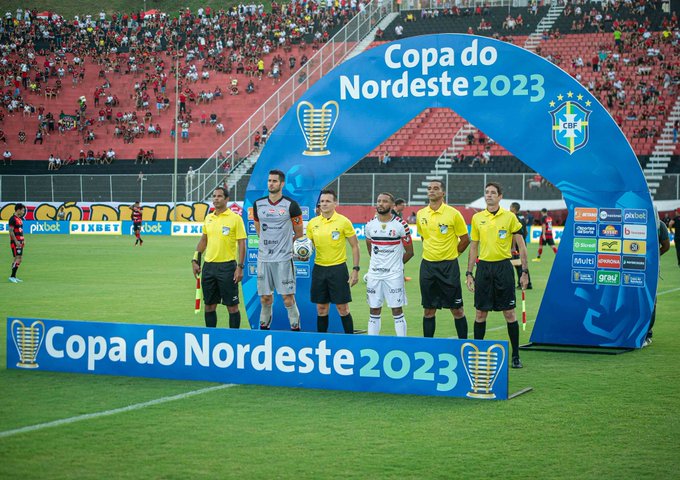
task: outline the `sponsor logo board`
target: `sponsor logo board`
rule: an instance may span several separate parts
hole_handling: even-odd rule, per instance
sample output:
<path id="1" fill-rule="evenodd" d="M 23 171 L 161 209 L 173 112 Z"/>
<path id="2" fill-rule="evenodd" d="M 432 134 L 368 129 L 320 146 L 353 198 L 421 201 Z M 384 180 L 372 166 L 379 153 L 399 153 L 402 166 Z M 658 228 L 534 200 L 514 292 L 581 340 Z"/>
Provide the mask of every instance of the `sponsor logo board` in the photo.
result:
<path id="1" fill-rule="evenodd" d="M 600 222 L 617 223 L 622 223 L 622 210 L 617 208 L 600 208 L 598 216 Z"/>
<path id="2" fill-rule="evenodd" d="M 596 268 L 596 259 L 594 254 L 572 254 L 572 268 Z"/>
<path id="3" fill-rule="evenodd" d="M 598 239 L 598 252 L 603 253 L 621 253 L 621 240 Z"/>
<path id="4" fill-rule="evenodd" d="M 617 255 L 605 254 L 598 254 L 597 259 L 597 268 L 621 269 L 621 256 Z"/>
<path id="5" fill-rule="evenodd" d="M 616 286 L 620 285 L 621 272 L 617 271 L 609 270 L 597 270 L 597 285 L 603 285 Z"/>
<path id="6" fill-rule="evenodd" d="M 595 253 L 597 250 L 597 238 L 574 238 L 573 247 L 573 252 L 587 253 L 591 253 L 589 252 Z"/>
<path id="7" fill-rule="evenodd" d="M 636 240 L 623 240 L 623 251 L 625 254 L 640 255 L 646 255 L 646 241 Z"/>
<path id="8" fill-rule="evenodd" d="M 645 279 L 645 274 L 640 272 L 624 272 L 622 276 L 622 285 L 626 286 L 637 287 L 645 287 L 646 284 Z"/>
<path id="9" fill-rule="evenodd" d="M 646 224 L 647 222 L 648 214 L 647 210 L 637 209 L 625 209 L 623 213 L 623 219 L 624 223 Z"/>
<path id="10" fill-rule="evenodd" d="M 122 231 L 122 222 L 118 221 L 114 222 L 94 222 L 72 221 L 69 226 L 70 234 L 83 234 L 106 235 L 121 235 Z"/>
<path id="11" fill-rule="evenodd" d="M 572 270 L 572 283 L 581 284 L 595 284 L 595 270 L 578 270 L 574 269 L 576 270 Z"/>
<path id="12" fill-rule="evenodd" d="M 647 236 L 647 225 L 631 224 L 624 224 L 623 229 L 623 239 L 633 239 L 646 240 Z"/>
<path id="13" fill-rule="evenodd" d="M 574 237 L 596 237 L 598 232 L 596 224 L 580 223 L 574 223 Z"/>
<path id="14" fill-rule="evenodd" d="M 574 209 L 574 220 L 578 222 L 597 222 L 598 218 L 598 212 L 597 208 L 588 208 L 578 207 Z"/>

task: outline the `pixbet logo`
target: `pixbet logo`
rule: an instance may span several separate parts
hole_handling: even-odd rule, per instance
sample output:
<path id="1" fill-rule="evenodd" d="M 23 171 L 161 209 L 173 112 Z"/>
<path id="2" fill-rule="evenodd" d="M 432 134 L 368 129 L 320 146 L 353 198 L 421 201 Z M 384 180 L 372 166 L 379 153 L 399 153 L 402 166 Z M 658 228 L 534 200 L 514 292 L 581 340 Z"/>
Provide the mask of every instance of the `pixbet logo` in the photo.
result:
<path id="1" fill-rule="evenodd" d="M 178 222 L 172 224 L 172 235 L 196 235 L 200 236 L 202 233 L 202 224 L 198 223 L 182 223 Z"/>
<path id="2" fill-rule="evenodd" d="M 121 234 L 121 222 L 71 222 L 70 227 L 70 232 L 73 234 Z"/>
<path id="3" fill-rule="evenodd" d="M 61 233 L 61 227 L 59 223 L 53 222 L 55 223 L 49 222 L 36 222 L 31 224 L 29 231 L 30 234 L 37 233 Z"/>
<path id="4" fill-rule="evenodd" d="M 624 209 L 623 219 L 625 223 L 647 224 L 647 211 L 639 209 Z"/>

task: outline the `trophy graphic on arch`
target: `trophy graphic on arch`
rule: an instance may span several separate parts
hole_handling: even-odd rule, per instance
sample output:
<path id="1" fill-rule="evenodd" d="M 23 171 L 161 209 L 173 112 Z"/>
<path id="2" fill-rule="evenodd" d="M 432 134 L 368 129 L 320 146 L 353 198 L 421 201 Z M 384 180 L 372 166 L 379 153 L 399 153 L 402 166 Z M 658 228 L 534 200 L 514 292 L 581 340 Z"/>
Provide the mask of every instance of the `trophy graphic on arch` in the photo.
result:
<path id="1" fill-rule="evenodd" d="M 298 104 L 297 111 L 297 119 L 306 143 L 306 148 L 302 153 L 306 156 L 325 156 L 331 153 L 327 148 L 328 141 L 337 120 L 339 113 L 339 104 L 335 101 L 328 101 L 319 108 L 315 108 L 313 104 L 307 101 L 303 101 Z"/>

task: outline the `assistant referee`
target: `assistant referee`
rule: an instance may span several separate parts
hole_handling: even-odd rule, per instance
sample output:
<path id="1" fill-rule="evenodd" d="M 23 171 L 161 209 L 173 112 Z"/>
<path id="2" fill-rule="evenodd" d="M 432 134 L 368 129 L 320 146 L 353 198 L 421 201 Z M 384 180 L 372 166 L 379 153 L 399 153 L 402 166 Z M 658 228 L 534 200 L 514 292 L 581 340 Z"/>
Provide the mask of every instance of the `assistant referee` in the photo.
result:
<path id="1" fill-rule="evenodd" d="M 484 339 L 486 328 L 486 321 L 489 311 L 502 311 L 507 323 L 507 328 L 512 350 L 512 368 L 523 368 L 519 355 L 519 328 L 515 313 L 516 300 L 513 268 L 511 261 L 513 240 L 518 248 L 522 267 L 520 282 L 522 289 L 526 289 L 528 281 L 527 252 L 522 232 L 522 225 L 513 213 L 500 207 L 503 192 L 499 183 L 489 182 L 485 187 L 484 196 L 487 208 L 473 216 L 471 224 L 471 241 L 466 278 L 467 288 L 473 293 L 476 310 L 474 333 L 474 339 Z M 474 266 L 478 257 L 477 276 L 473 275 Z"/>
<path id="2" fill-rule="evenodd" d="M 337 204 L 336 195 L 333 190 L 323 190 L 320 195 L 319 204 L 320 215 L 313 218 L 308 222 L 306 234 L 313 241 L 316 251 L 315 262 L 312 273 L 312 283 L 310 291 L 310 302 L 317 304 L 317 331 L 322 332 L 328 332 L 330 303 L 334 303 L 341 318 L 344 332 L 350 334 L 354 331 L 353 321 L 348 304 L 352 301 L 350 286 L 357 285 L 360 266 L 360 253 L 358 241 L 352 224 L 349 219 L 335 211 Z M 353 268 L 350 275 L 347 268 L 346 241 L 350 244 L 352 250 Z"/>
<path id="3" fill-rule="evenodd" d="M 203 257 L 202 287 L 203 291 L 205 323 L 207 327 L 217 327 L 217 304 L 221 303 L 227 306 L 229 314 L 229 327 L 239 329 L 241 320 L 239 302 L 238 283 L 242 280 L 246 248 L 246 234 L 242 218 L 226 206 L 230 195 L 225 187 L 217 187 L 213 193 L 213 198 L 214 211 L 206 216 L 203 227 L 203 234 L 197 245 L 192 262 L 194 275 L 198 276 L 201 271 L 201 258 Z"/>
<path id="4" fill-rule="evenodd" d="M 423 241 L 423 257 L 420 270 L 420 286 L 423 311 L 423 333 L 425 337 L 433 337 L 435 332 L 437 309 L 448 308 L 452 312 L 458 337 L 462 339 L 467 338 L 468 332 L 467 320 L 464 313 L 458 256 L 466 249 L 469 243 L 468 231 L 462 213 L 443 202 L 446 192 L 444 183 L 439 180 L 434 180 L 429 183 L 427 190 L 429 205 L 417 212 L 417 223 L 418 233 Z"/>

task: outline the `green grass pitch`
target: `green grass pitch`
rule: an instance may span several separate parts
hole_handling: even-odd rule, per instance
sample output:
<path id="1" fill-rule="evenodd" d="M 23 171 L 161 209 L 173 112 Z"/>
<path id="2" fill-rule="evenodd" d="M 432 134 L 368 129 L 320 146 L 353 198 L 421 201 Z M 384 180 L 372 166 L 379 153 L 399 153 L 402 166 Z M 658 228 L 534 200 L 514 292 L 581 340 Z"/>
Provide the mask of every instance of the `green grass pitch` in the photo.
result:
<path id="1" fill-rule="evenodd" d="M 531 386 L 534 392 L 503 402 L 253 386 L 236 386 L 135 410 L 12 435 L 4 434 L 15 429 L 92 413 L 98 413 L 210 387 L 211 383 L 6 370 L 6 326 L 0 332 L 0 478 L 129 478 L 133 479 L 238 478 L 623 478 L 678 478 L 680 425 L 679 325 L 680 273 L 673 250 L 662 258 L 657 325 L 652 347 L 617 356 L 535 352 L 523 352 L 524 370 L 510 372 L 510 392 Z M 9 284 L 10 252 L 7 245 L 0 254 L 0 317 L 12 316 L 156 324 L 202 325 L 202 315 L 193 315 L 194 287 L 189 259 L 198 238 L 147 237 L 143 247 L 133 247 L 134 237 L 28 236 L 25 260 L 19 271 L 23 284 Z M 529 323 L 520 340 L 527 342 L 552 262 L 553 252 L 546 252 L 542 263 L 530 263 L 534 288 L 527 296 Z M 416 257 L 407 265 L 409 305 L 406 311 L 410 335 L 422 335 L 417 276 L 421 245 L 416 244 Z M 364 298 L 364 283 L 355 286 L 352 312 L 358 327 L 366 327 L 368 311 Z M 490 316 L 487 338 L 508 338 L 500 313 Z M 451 314 L 439 312 L 436 336 L 455 336 Z M 394 334 L 391 316 L 383 312 L 383 334 Z M 472 298 L 467 292 L 464 299 L 469 320 L 473 318 Z M 226 309 L 220 309 L 219 325 L 226 325 Z M 368 261 L 362 244 L 364 272 Z"/>

